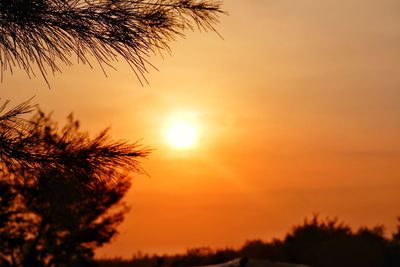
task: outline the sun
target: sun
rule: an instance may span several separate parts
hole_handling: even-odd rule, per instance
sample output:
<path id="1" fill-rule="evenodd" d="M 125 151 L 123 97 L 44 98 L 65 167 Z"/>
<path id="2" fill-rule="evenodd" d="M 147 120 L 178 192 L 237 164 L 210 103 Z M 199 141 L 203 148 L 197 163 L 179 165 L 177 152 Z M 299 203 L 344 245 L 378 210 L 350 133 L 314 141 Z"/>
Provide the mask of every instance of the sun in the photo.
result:
<path id="1" fill-rule="evenodd" d="M 172 148 L 180 150 L 185 150 L 194 148 L 197 144 L 198 136 L 198 127 L 196 127 L 196 123 L 191 119 L 184 116 L 178 116 L 171 119 L 168 124 L 165 131 L 165 138 L 167 142 Z"/>

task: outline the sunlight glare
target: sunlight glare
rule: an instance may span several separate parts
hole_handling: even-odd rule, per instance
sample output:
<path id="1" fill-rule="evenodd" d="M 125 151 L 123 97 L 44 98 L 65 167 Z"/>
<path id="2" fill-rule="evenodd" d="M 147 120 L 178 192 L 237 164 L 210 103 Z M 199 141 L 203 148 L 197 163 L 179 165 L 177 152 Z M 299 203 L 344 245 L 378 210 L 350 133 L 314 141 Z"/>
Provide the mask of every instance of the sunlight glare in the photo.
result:
<path id="1" fill-rule="evenodd" d="M 165 132 L 165 137 L 169 145 L 174 148 L 183 150 L 192 148 L 196 145 L 198 137 L 198 130 L 194 122 L 187 119 L 179 118 L 174 118 L 170 123 Z"/>

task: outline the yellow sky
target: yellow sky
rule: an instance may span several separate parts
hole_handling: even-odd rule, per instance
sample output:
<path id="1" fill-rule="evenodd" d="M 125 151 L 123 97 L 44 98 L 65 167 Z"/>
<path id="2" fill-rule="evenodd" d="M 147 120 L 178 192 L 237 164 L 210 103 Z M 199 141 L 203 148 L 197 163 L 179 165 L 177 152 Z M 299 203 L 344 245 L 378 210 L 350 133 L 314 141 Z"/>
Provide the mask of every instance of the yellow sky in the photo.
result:
<path id="1" fill-rule="evenodd" d="M 400 193 L 400 26 L 400 2 L 396 0 L 252 0 L 227 0 L 224 7 L 231 15 L 223 18 L 218 28 L 225 40 L 212 33 L 188 33 L 187 38 L 172 44 L 172 56 L 152 56 L 151 61 L 161 70 L 148 73 L 149 85 L 141 87 L 132 71 L 123 62 L 116 64 L 118 71 L 109 70 L 107 79 L 98 67 L 92 70 L 85 66 L 64 67 L 63 74 L 50 78 L 51 89 L 40 79 L 29 80 L 23 73 L 6 74 L 1 87 L 1 97 L 17 103 L 36 94 L 35 101 L 46 111 L 54 111 L 54 117 L 60 121 L 72 110 L 85 129 L 93 133 L 111 125 L 113 137 L 135 141 L 141 139 L 142 143 L 156 149 L 143 165 L 152 177 L 136 176 L 126 200 L 132 208 L 113 243 L 98 251 L 98 256 L 130 256 L 135 252 L 181 252 L 186 248 L 207 245 L 214 247 L 238 246 L 248 239 L 260 238 L 265 239 L 282 236 L 292 225 L 315 212 L 325 216 L 337 216 L 354 226 L 384 224 L 393 231 L 399 213 Z M 162 138 L 162 129 L 169 115 L 180 112 L 193 113 L 202 129 L 198 147 L 188 151 L 177 151 L 170 148 Z"/>

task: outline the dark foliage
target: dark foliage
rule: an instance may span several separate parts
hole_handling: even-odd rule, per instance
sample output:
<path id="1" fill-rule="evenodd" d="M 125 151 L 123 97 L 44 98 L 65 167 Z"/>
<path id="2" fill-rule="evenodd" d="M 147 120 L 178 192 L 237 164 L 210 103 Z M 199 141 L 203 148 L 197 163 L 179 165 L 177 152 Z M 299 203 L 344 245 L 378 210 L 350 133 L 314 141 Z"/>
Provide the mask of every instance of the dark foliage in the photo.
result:
<path id="1" fill-rule="evenodd" d="M 230 249 L 220 250 L 215 251 L 207 247 L 201 247 L 203 248 L 188 249 L 186 254 L 181 256 L 177 256 L 169 260 L 171 266 L 179 267 L 188 266 L 198 266 L 215 264 L 227 261 L 233 258 L 237 257 L 237 253 Z"/>
<path id="2" fill-rule="evenodd" d="M 285 259 L 284 252 L 283 244 L 284 244 L 281 240 L 275 239 L 272 241 L 267 243 L 260 240 L 255 240 L 246 242 L 244 246 L 241 248 L 240 252 L 241 256 L 249 258 L 261 259 L 265 259 L 277 261 Z"/>
<path id="3" fill-rule="evenodd" d="M 137 144 L 129 144 L 125 142 L 110 142 L 107 129 L 91 140 L 87 133 L 79 132 L 79 124 L 70 114 L 68 124 L 60 130 L 55 122 L 48 116 L 40 112 L 30 121 L 23 117 L 35 108 L 27 101 L 4 113 L 7 103 L 0 108 L 0 112 L 4 112 L 0 117 L 0 166 L 3 172 L 7 171 L 15 179 L 25 180 L 25 171 L 35 169 L 50 171 L 58 170 L 62 173 L 79 173 L 82 177 L 81 183 L 92 182 L 85 180 L 86 174 L 96 170 L 93 174 L 97 180 L 104 180 L 108 183 L 117 180 L 126 171 L 143 172 L 137 159 L 148 154 L 147 150 L 143 149 Z"/>
<path id="4" fill-rule="evenodd" d="M 58 61 L 71 66 L 71 56 L 76 56 L 79 62 L 90 64 L 88 55 L 93 56 L 100 66 L 104 64 L 108 65 L 120 56 L 128 62 L 138 76 L 139 80 L 143 78 L 149 64 L 147 60 L 149 52 L 155 52 L 159 50 L 169 49 L 168 43 L 178 36 L 183 36 L 183 30 L 197 28 L 205 30 L 214 30 L 214 26 L 218 19 L 218 14 L 223 13 L 220 2 L 215 0 L 9 0 L 0 2 L 0 57 L 1 71 L 11 70 L 15 67 L 22 68 L 29 75 L 33 73 L 34 65 L 38 67 L 42 75 L 46 78 L 48 68 L 53 73 L 59 71 Z"/>
<path id="5" fill-rule="evenodd" d="M 398 221 L 397 230 L 393 235 L 393 239 L 398 241 L 399 243 L 400 241 L 400 217 L 398 217 Z"/>
<path id="6" fill-rule="evenodd" d="M 180 255 L 165 255 L 161 256 L 155 255 L 151 256 L 142 254 L 134 255 L 132 259 L 126 260 L 120 258 L 108 259 L 102 259 L 97 261 L 100 267 L 163 267 L 161 266 L 170 267 L 199 266 L 216 264 L 228 261 L 236 258 L 240 256 L 239 251 L 227 248 L 228 249 L 213 250 L 207 247 L 200 247 L 202 248 L 190 249 L 187 250 L 186 254 Z"/>
<path id="7" fill-rule="evenodd" d="M 24 119 L 24 115 L 31 113 L 34 108 L 30 103 L 30 101 L 25 102 L 17 106 L 6 112 L 5 111 L 9 101 L 6 101 L 0 108 L 0 166 L 2 170 L 6 169 L 13 170 L 21 169 L 22 167 L 27 168 L 33 167 L 33 165 L 45 160 L 47 158 L 45 154 L 38 152 L 36 145 L 39 140 L 34 140 L 34 135 L 32 134 L 33 124 Z"/>
<path id="8" fill-rule="evenodd" d="M 207 248 L 191 249 L 184 255 L 164 256 L 163 267 L 195 266 L 222 263 L 240 257 L 251 259 L 267 260 L 303 264 L 315 267 L 356 267 L 360 266 L 367 267 L 391 267 L 400 266 L 400 243 L 397 238 L 398 232 L 394 234 L 394 239 L 385 238 L 382 226 L 367 228 L 363 227 L 356 231 L 335 219 L 320 220 L 316 215 L 310 220 L 305 220 L 303 224 L 295 226 L 283 239 L 275 239 L 270 242 L 266 242 L 259 240 L 249 241 L 239 250 L 228 249 L 215 251 Z M 127 260 L 118 259 L 110 260 L 98 260 L 99 265 L 103 267 L 155 267 L 158 256 L 142 256 Z"/>
<path id="9" fill-rule="evenodd" d="M 21 112 L 30 106 L 26 103 L 15 112 L 9 111 L 3 119 L 4 124 L 13 126 L 2 130 L 4 141 L 0 143 L 8 146 L 8 153 L 2 153 L 4 167 L 0 173 L 0 266 L 28 266 L 32 267 L 47 266 L 88 266 L 92 264 L 93 250 L 107 242 L 117 233 L 116 227 L 122 220 L 127 208 L 121 200 L 130 186 L 128 171 L 139 171 L 138 158 L 146 156 L 147 152 L 134 144 L 130 145 L 123 142 L 109 142 L 106 130 L 92 139 L 85 133 L 79 132 L 79 123 L 70 116 L 67 125 L 61 129 L 47 116 L 40 112 L 30 121 L 20 119 Z M 25 145 L 19 145 L 27 140 Z"/>
<path id="10" fill-rule="evenodd" d="M 330 267 L 336 266 L 369 267 L 367 266 L 376 267 L 383 266 L 385 255 L 384 255 L 388 242 L 383 235 L 383 228 L 379 226 L 372 229 L 362 228 L 353 234 L 350 227 L 338 222 L 336 219 L 323 221 L 318 220 L 317 216 L 309 221 L 306 219 L 303 225 L 294 227 L 291 233 L 286 236 L 284 243 L 285 258 L 291 262 L 306 264 L 317 267 L 322 266 Z"/>

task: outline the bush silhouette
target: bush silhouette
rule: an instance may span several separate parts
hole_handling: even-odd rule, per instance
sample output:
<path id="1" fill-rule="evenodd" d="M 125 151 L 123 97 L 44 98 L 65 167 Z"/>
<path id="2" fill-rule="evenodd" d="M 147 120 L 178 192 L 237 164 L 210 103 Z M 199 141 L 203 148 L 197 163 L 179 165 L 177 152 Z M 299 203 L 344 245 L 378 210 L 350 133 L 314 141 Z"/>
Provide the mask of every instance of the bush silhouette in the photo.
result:
<path id="1" fill-rule="evenodd" d="M 375 228 L 371 230 L 366 228 L 360 229 L 357 233 L 353 233 L 351 228 L 342 223 L 338 223 L 337 219 L 327 219 L 326 221 L 320 220 L 316 216 L 310 220 L 307 220 L 301 225 L 294 227 L 291 233 L 287 235 L 284 241 L 286 257 L 291 262 L 307 264 L 317 267 L 322 266 L 330 267 L 331 266 L 365 266 L 363 267 L 372 266 L 378 267 L 383 265 L 383 251 L 385 247 L 386 241 L 383 236 L 383 232 L 382 228 Z"/>

